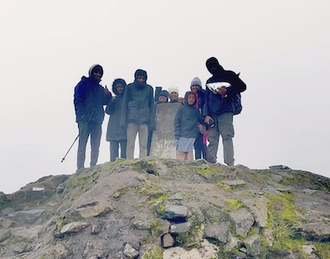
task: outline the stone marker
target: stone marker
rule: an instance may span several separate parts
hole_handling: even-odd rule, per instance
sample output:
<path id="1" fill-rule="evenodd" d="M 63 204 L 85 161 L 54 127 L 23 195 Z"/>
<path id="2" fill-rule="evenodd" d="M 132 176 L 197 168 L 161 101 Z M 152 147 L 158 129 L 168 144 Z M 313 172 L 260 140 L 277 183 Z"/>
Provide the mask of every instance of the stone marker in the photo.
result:
<path id="1" fill-rule="evenodd" d="M 156 124 L 152 139 L 151 146 L 150 155 L 154 157 L 161 158 L 171 158 L 175 159 L 176 157 L 175 139 L 174 132 L 174 121 L 178 108 L 183 104 L 179 103 L 161 103 L 156 105 L 156 114 L 155 118 Z"/>

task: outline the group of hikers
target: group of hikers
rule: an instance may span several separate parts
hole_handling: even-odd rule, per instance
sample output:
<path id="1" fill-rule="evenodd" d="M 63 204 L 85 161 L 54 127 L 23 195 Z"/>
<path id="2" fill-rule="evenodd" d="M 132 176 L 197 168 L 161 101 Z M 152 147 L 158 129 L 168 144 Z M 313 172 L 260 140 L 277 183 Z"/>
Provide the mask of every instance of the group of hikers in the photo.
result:
<path id="1" fill-rule="evenodd" d="M 103 70 L 102 65 L 96 64 L 90 68 L 88 77 L 83 76 L 74 89 L 74 104 L 79 133 L 79 138 L 77 156 L 77 171 L 84 170 L 87 142 L 90 137 L 91 152 L 90 167 L 95 166 L 98 160 L 102 131 L 102 124 L 106 113 L 110 115 L 105 139 L 110 142 L 110 161 L 115 161 L 116 158 L 133 159 L 136 137 L 139 136 L 139 158 L 144 158 L 150 154 L 152 134 L 155 129 L 155 117 L 158 104 L 163 103 L 181 103 L 177 110 L 174 121 L 174 133 L 177 159 L 186 160 L 198 159 L 202 158 L 211 163 L 216 163 L 220 136 L 223 144 L 224 163 L 230 166 L 234 165 L 234 153 L 233 140 L 234 134 L 233 117 L 235 113 L 233 103 L 234 96 L 246 90 L 246 85 L 235 72 L 223 68 L 214 56 L 206 60 L 206 67 L 212 76 L 206 81 L 206 89 L 203 89 L 201 79 L 194 77 L 190 85 L 190 90 L 185 93 L 184 98 L 180 97 L 178 87 L 170 87 L 167 91 L 157 86 L 155 92 L 152 86 L 147 83 L 148 76 L 146 71 L 142 69 L 137 69 L 134 74 L 134 82 L 127 84 L 123 78 L 116 78 L 112 85 L 112 94 L 107 87 L 100 86 Z"/>

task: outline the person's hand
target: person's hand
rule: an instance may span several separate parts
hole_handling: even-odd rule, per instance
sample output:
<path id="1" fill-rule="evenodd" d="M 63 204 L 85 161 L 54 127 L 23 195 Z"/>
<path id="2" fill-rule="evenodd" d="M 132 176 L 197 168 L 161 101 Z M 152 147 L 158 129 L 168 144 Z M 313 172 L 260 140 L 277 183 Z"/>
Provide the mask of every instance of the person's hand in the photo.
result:
<path id="1" fill-rule="evenodd" d="M 227 95 L 227 91 L 226 87 L 222 86 L 224 87 L 218 88 L 218 93 L 223 97 L 225 97 Z"/>
<path id="2" fill-rule="evenodd" d="M 111 93 L 107 87 L 107 85 L 105 85 L 105 90 L 103 91 L 107 94 L 111 94 Z"/>
<path id="3" fill-rule="evenodd" d="M 212 119 L 211 117 L 207 115 L 206 117 L 205 115 L 204 121 L 206 124 L 210 124 L 210 123 Z"/>

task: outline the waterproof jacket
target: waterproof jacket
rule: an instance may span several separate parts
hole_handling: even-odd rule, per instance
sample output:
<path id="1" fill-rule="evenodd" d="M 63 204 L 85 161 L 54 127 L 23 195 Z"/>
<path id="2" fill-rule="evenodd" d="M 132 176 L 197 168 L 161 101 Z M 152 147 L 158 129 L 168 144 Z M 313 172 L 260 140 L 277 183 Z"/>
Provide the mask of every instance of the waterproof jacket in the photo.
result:
<path id="1" fill-rule="evenodd" d="M 115 95 L 109 102 L 105 110 L 105 112 L 109 115 L 110 115 L 107 127 L 106 140 L 109 141 L 114 140 L 118 141 L 121 140 L 125 140 L 127 139 L 126 132 L 126 128 L 120 127 L 121 113 L 122 112 L 123 94 L 125 91 L 126 86 L 126 82 L 124 80 L 120 81 L 121 85 L 123 85 L 124 89 L 123 93 L 119 94 L 117 91 L 117 87 L 119 80 L 116 80 L 117 84 L 113 84 L 112 90 Z"/>
<path id="2" fill-rule="evenodd" d="M 233 112 L 233 108 L 232 99 L 233 96 L 246 90 L 246 85 L 239 77 L 239 75 L 234 72 L 229 70 L 224 70 L 221 66 L 221 70 L 208 79 L 206 83 L 225 82 L 230 84 L 231 86 L 227 87 L 227 93 L 226 97 L 223 97 L 219 94 L 213 93 L 207 86 L 205 93 L 205 103 L 203 107 L 203 116 L 209 115 L 210 116 L 219 115 L 226 112 Z"/>
<path id="3" fill-rule="evenodd" d="M 74 103 L 76 118 L 76 122 L 91 122 L 102 123 L 104 119 L 104 115 L 105 115 L 103 106 L 107 104 L 111 98 L 111 94 L 106 94 L 104 89 L 99 83 L 100 81 L 94 78 L 91 75 L 88 77 L 83 76 L 80 81 L 76 86 L 74 90 Z"/>
<path id="4" fill-rule="evenodd" d="M 189 105 L 187 101 L 189 93 L 190 94 L 194 94 L 193 92 L 189 91 L 185 93 L 184 104 L 180 106 L 176 114 L 174 122 L 174 127 L 175 139 L 177 139 L 177 141 L 180 137 L 191 138 L 197 138 L 199 132 L 198 123 L 204 124 L 202 123 L 204 123 L 203 119 L 199 110 L 196 106 L 196 100 L 194 104 L 190 105 Z"/>
<path id="5" fill-rule="evenodd" d="M 124 92 L 122 109 L 121 124 L 120 122 L 121 127 L 126 127 L 128 123 L 132 123 L 142 125 L 140 124 L 144 124 L 148 125 L 149 129 L 154 129 L 155 125 L 155 121 L 152 115 L 154 114 L 154 92 L 152 86 L 145 83 L 141 84 L 137 82 L 137 78 L 136 77 L 133 83 L 128 84 Z"/>

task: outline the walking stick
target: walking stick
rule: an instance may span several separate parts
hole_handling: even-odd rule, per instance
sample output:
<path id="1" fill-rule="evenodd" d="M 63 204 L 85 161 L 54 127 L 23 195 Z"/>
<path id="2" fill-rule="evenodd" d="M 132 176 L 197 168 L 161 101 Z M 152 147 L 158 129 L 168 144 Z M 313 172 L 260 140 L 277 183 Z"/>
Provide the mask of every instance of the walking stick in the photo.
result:
<path id="1" fill-rule="evenodd" d="M 79 137 L 79 133 L 73 142 L 64 156 L 61 161 L 61 164 L 63 162 L 68 154 L 75 143 Z"/>

